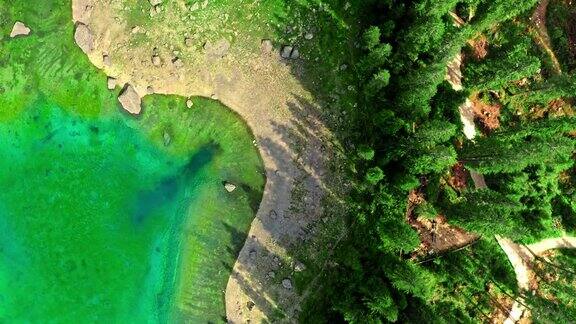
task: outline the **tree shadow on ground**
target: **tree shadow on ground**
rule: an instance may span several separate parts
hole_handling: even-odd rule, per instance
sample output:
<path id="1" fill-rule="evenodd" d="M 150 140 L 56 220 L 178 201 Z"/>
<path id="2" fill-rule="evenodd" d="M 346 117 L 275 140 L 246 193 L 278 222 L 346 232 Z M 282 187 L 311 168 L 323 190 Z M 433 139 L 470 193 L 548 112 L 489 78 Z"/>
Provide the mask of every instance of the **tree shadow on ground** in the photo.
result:
<path id="1" fill-rule="evenodd" d="M 321 288 L 323 275 L 335 265 L 330 260 L 335 248 L 345 240 L 348 209 L 347 194 L 351 187 L 348 176 L 349 168 L 346 154 L 354 149 L 351 145 L 345 148 L 354 130 L 350 128 L 358 100 L 355 60 L 360 50 L 358 42 L 360 9 L 366 6 L 360 1 L 332 0 L 330 6 L 320 1 L 307 1 L 290 3 L 290 14 L 278 18 L 281 23 L 276 31 L 277 37 L 274 41 L 279 52 L 283 45 L 291 45 L 299 50 L 300 58 L 283 61 L 310 96 L 293 94 L 286 104 L 291 117 L 290 123 L 271 122 L 277 137 L 256 139 L 260 147 L 273 159 L 279 170 L 267 169 L 267 193 L 260 205 L 258 215 L 252 226 L 260 226 L 269 237 L 247 237 L 242 249 L 238 244 L 240 235 L 236 229 L 227 227 L 232 241 L 229 253 L 238 258 L 236 268 L 231 273 L 240 288 L 250 299 L 243 305 L 235 305 L 237 312 L 247 319 L 256 305 L 271 322 L 280 321 L 293 322 L 297 320 L 302 301 Z M 291 205 L 279 200 L 288 189 L 292 198 Z M 286 278 L 294 286 L 288 289 L 282 284 Z M 289 21 L 284 17 L 300 17 L 300 22 Z M 269 240 L 275 244 L 267 244 L 258 240 Z"/>
<path id="2" fill-rule="evenodd" d="M 286 104 L 292 118 L 289 124 L 272 122 L 272 126 L 277 136 L 273 138 L 257 138 L 260 147 L 272 156 L 280 170 L 266 170 L 269 191 L 264 199 L 270 199 L 274 204 L 261 203 L 258 217 L 252 226 L 259 226 L 271 236 L 264 238 L 275 243 L 277 250 L 272 251 L 255 237 L 248 237 L 238 259 L 236 268 L 231 275 L 250 300 L 235 309 L 246 318 L 250 318 L 249 313 L 254 311 L 254 304 L 271 322 L 280 321 L 293 322 L 297 320 L 304 299 L 320 289 L 323 277 L 334 265 L 329 261 L 334 250 L 346 236 L 346 194 L 350 187 L 343 175 L 349 170 L 342 145 L 350 135 L 346 126 L 357 101 L 355 74 L 352 70 L 356 48 L 354 32 L 346 28 L 351 25 L 341 18 L 345 5 L 345 1 L 334 1 L 341 6 L 337 11 L 322 5 L 315 11 L 323 17 L 319 19 L 309 18 L 316 42 L 306 42 L 303 38 L 293 43 L 288 43 L 288 36 L 280 42 L 298 47 L 302 54 L 300 59 L 283 61 L 311 96 L 293 95 Z M 285 190 L 291 190 L 292 204 L 287 206 L 277 200 Z M 313 11 L 309 7 L 299 4 L 291 4 L 303 16 L 310 17 Z M 288 279 L 293 287 L 288 288 L 282 283 Z M 279 210 L 267 206 L 280 206 Z M 233 238 L 235 230 L 229 228 Z M 300 263 L 306 267 L 301 271 Z M 285 31 L 278 30 L 279 35 Z"/>

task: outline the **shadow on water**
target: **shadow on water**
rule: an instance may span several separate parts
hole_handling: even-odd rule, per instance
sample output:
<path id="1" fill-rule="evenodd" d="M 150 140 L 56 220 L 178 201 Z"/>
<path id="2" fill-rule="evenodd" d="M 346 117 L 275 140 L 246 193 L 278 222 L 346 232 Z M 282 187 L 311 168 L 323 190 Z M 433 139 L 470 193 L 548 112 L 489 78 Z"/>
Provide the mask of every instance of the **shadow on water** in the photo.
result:
<path id="1" fill-rule="evenodd" d="M 195 177 L 200 170 L 211 162 L 216 154 L 221 150 L 220 146 L 216 143 L 212 142 L 201 147 L 198 152 L 191 156 L 187 163 L 178 169 L 177 173 L 160 181 L 153 189 L 140 192 L 137 196 L 135 203 L 135 211 L 132 218 L 135 225 L 141 225 L 152 215 L 159 209 L 167 204 L 174 202 L 178 197 L 178 193 L 189 184 L 191 180 Z"/>

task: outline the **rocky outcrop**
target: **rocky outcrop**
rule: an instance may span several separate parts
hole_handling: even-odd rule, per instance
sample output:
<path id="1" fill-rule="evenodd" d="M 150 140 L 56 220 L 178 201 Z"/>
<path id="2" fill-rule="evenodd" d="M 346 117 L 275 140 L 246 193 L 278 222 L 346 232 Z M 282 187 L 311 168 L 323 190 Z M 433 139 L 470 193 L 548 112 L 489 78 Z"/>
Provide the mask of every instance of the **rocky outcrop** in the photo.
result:
<path id="1" fill-rule="evenodd" d="M 26 36 L 30 34 L 31 30 L 29 27 L 28 27 L 23 23 L 19 21 L 17 21 L 14 25 L 10 35 L 11 39 L 12 38 L 19 36 Z"/>
<path id="2" fill-rule="evenodd" d="M 81 22 L 76 25 L 76 29 L 74 37 L 77 44 L 82 50 L 84 52 L 88 54 L 94 50 L 94 37 L 89 27 Z"/>
<path id="3" fill-rule="evenodd" d="M 137 115 L 141 112 L 141 99 L 139 95 L 136 91 L 131 85 L 127 84 L 124 88 L 120 95 L 118 99 L 122 106 L 125 110 L 132 114 Z"/>

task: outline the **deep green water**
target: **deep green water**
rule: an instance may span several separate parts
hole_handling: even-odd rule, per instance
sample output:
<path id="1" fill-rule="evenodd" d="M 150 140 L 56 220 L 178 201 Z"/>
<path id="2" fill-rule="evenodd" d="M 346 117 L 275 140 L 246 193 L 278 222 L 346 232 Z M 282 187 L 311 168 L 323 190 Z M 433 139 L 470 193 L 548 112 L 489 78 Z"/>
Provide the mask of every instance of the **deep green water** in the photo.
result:
<path id="1" fill-rule="evenodd" d="M 73 42 L 70 1 L 42 1 L 0 0 L 0 178 L 0 322 L 67 323 L 89 322 L 132 323 L 221 321 L 224 315 L 223 293 L 233 263 L 260 201 L 264 182 L 262 161 L 252 143 L 252 135 L 238 116 L 215 101 L 197 98 L 193 109 L 187 109 L 183 98 L 164 96 L 145 97 L 143 115 L 135 119 L 122 112 L 116 100 L 117 93 L 106 90 L 105 76 L 95 70 Z M 8 35 L 15 20 L 23 21 L 32 28 L 33 34 L 27 38 L 8 39 Z M 231 181 L 239 185 L 234 193 L 226 193 L 221 181 Z"/>

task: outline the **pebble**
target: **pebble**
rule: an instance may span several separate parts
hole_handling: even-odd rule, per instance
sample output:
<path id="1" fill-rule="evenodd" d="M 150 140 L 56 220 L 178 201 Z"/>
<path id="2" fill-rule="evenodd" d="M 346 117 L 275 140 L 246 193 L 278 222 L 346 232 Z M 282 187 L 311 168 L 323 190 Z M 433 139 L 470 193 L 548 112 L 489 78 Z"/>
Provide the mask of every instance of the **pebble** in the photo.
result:
<path id="1" fill-rule="evenodd" d="M 261 53 L 264 54 L 269 54 L 271 53 L 273 49 L 273 45 L 272 41 L 268 39 L 265 39 L 261 41 Z"/>
<path id="2" fill-rule="evenodd" d="M 153 55 L 152 58 L 152 63 L 153 65 L 158 67 L 159 66 L 160 66 L 162 62 L 159 56 L 157 55 Z"/>
<path id="3" fill-rule="evenodd" d="M 269 214 L 269 217 L 272 219 L 276 219 L 278 215 L 276 211 L 275 210 L 271 210 Z"/>
<path id="4" fill-rule="evenodd" d="M 110 67 L 111 65 L 111 59 L 109 55 L 105 54 L 103 56 L 103 65 L 107 67 Z"/>
<path id="5" fill-rule="evenodd" d="M 181 68 L 185 65 L 184 64 L 180 58 L 177 57 L 173 59 L 172 62 L 176 68 Z"/>
<path id="6" fill-rule="evenodd" d="M 188 38 L 185 38 L 184 42 L 187 47 L 189 47 L 193 46 L 193 40 L 191 38 L 187 37 Z"/>

